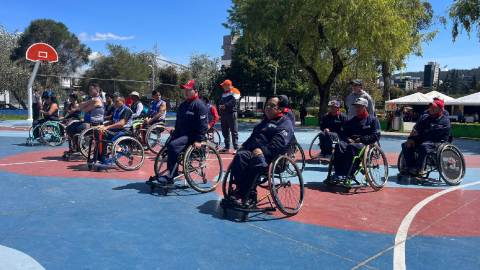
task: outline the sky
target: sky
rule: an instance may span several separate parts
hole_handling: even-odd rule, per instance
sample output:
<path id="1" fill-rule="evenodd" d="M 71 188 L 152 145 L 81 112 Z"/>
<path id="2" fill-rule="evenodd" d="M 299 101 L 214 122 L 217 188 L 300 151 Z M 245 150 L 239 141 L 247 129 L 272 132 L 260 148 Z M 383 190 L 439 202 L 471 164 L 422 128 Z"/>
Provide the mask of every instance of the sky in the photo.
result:
<path id="1" fill-rule="evenodd" d="M 115 1 L 91 0 L 79 1 L 38 1 L 26 0 L 20 1 L 0 0 L 0 23 L 11 32 L 15 30 L 22 31 L 27 27 L 32 20 L 46 18 L 62 22 L 88 46 L 92 49 L 94 55 L 98 53 L 106 54 L 105 44 L 108 42 L 129 47 L 138 52 L 145 50 L 153 51 L 156 40 L 163 58 L 180 64 L 187 65 L 191 54 L 195 51 L 199 53 L 205 53 L 215 56 L 223 56 L 222 48 L 223 36 L 231 33 L 221 25 L 226 22 L 231 2 L 227 0 L 194 0 L 172 1 L 159 0 Z M 451 22 L 446 29 L 442 26 L 437 27 L 440 32 L 430 44 L 423 44 L 423 57 L 410 56 L 407 66 L 407 71 L 423 71 L 425 63 L 433 61 L 438 62 L 443 69 L 468 69 L 480 67 L 480 43 L 474 32 L 469 39 L 466 33 L 461 34 L 453 44 L 451 34 Z M 436 14 L 441 14 L 454 0 L 430 0 Z"/>

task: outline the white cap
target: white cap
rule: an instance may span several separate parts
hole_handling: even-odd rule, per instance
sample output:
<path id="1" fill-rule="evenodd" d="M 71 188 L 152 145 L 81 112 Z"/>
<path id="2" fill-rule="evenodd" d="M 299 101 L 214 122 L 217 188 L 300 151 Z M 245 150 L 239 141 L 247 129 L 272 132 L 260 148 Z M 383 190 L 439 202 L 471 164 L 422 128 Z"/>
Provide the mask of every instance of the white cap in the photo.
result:
<path id="1" fill-rule="evenodd" d="M 367 107 L 368 107 L 368 101 L 364 98 L 359 98 L 352 104 L 355 105 L 361 105 Z"/>
<path id="2" fill-rule="evenodd" d="M 140 96 L 138 92 L 137 91 L 133 91 L 130 95 L 131 96 L 136 96 L 140 98 Z"/>

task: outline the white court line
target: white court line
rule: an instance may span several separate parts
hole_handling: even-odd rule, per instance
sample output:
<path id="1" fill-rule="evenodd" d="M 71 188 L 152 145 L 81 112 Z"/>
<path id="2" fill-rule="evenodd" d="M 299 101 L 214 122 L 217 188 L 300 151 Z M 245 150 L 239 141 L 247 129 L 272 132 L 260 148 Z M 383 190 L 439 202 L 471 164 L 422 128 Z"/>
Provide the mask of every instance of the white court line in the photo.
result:
<path id="1" fill-rule="evenodd" d="M 447 193 L 463 188 L 474 185 L 480 184 L 480 180 L 472 183 L 451 188 L 435 194 L 428 197 L 416 205 L 407 215 L 402 222 L 399 228 L 395 239 L 394 258 L 394 270 L 406 270 L 405 255 L 405 244 L 407 237 L 409 228 L 416 214 L 426 205 L 435 199 Z"/>
<path id="2" fill-rule="evenodd" d="M 0 166 L 16 165 L 28 164 L 37 163 L 49 162 L 60 161 L 58 160 L 47 160 L 45 161 L 38 161 L 30 162 L 14 163 L 4 164 L 0 164 Z"/>

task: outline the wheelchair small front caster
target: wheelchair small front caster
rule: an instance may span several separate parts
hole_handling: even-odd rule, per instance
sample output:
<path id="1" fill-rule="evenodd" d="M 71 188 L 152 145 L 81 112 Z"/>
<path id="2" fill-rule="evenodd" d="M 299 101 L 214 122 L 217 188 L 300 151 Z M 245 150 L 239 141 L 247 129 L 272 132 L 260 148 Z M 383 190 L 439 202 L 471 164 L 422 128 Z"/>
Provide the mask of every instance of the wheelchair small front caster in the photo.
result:
<path id="1" fill-rule="evenodd" d="M 248 212 L 244 212 L 242 215 L 241 220 L 243 222 L 247 222 L 249 218 L 248 216 Z"/>
<path id="2" fill-rule="evenodd" d="M 228 211 L 226 207 L 222 207 L 222 213 L 223 215 L 227 215 L 228 213 Z"/>

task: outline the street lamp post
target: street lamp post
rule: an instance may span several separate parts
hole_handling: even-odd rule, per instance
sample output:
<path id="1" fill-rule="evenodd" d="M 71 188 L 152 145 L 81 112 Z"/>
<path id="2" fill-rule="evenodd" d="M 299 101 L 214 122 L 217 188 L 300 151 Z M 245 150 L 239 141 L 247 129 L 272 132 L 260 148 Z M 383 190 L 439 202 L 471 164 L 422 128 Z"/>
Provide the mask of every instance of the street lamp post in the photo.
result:
<path id="1" fill-rule="evenodd" d="M 274 94 L 276 94 L 276 85 L 277 71 L 277 67 L 271 64 L 269 64 L 269 67 L 274 67 L 275 69 L 275 73 L 274 88 Z"/>
<path id="2" fill-rule="evenodd" d="M 152 67 L 152 91 L 154 90 L 155 76 L 154 78 L 155 74 L 155 71 L 153 66 L 152 65 L 148 65 L 151 69 Z"/>

